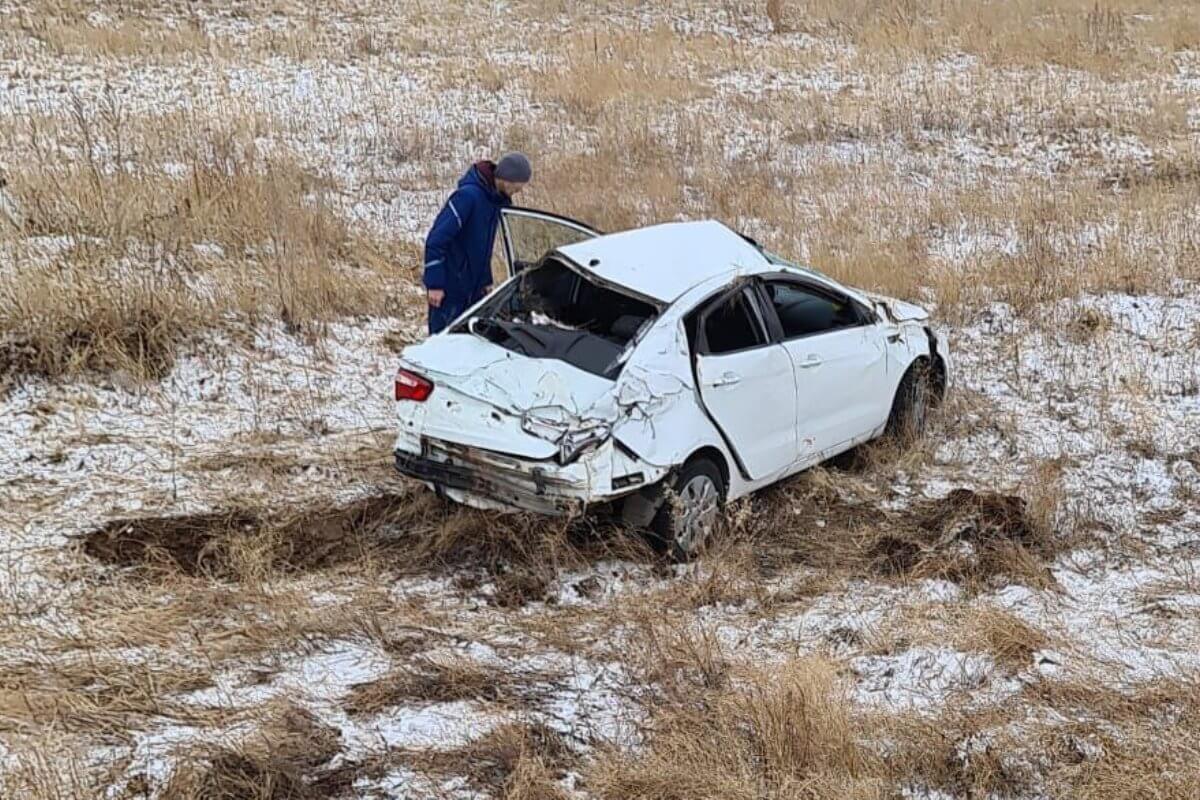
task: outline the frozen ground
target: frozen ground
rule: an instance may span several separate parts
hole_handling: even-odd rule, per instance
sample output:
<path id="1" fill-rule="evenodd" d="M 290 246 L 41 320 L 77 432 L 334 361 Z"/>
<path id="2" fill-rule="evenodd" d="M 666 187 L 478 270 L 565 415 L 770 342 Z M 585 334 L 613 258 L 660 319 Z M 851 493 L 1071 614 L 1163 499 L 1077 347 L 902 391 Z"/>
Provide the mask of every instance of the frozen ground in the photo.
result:
<path id="1" fill-rule="evenodd" d="M 788 560 L 760 572 L 725 552 L 681 568 L 626 551 L 475 554 L 470 545 L 523 524 L 531 543 L 554 533 L 549 523 L 493 519 L 443 506 L 390 470 L 390 382 L 399 345 L 422 335 L 413 318 L 349 318 L 299 334 L 280 322 L 239 320 L 190 340 L 165 378 L 145 385 L 119 373 L 58 380 L 22 376 L 0 400 L 0 773 L 28 789 L 31 775 L 86 773 L 74 796 L 166 798 L 179 767 L 216 748 L 254 751 L 281 717 L 315 743 L 335 734 L 321 760 L 297 768 L 310 780 L 347 775 L 336 791 L 359 798 L 478 797 L 499 792 L 472 771 L 480 748 L 514 726 L 555 732 L 574 756 L 552 776 L 558 790 L 587 797 L 586 759 L 606 745 L 639 748 L 658 692 L 678 663 L 771 665 L 814 654 L 837 663 L 857 712 L 935 719 L 951 710 L 1017 707 L 1039 688 L 1080 683 L 1128 692 L 1200 675 L 1200 287 L 1180 277 L 1140 294 L 1100 290 L 1026 304 L 990 285 L 936 309 L 952 345 L 952 395 L 922 450 L 858 470 L 822 470 L 731 513 L 731 537 L 766 543 L 761 521 L 789 517 L 789 535 L 820 543 L 846 525 L 846 509 L 882 510 L 896 520 L 963 489 L 1022 497 L 1053 533 L 1054 549 L 1012 573 L 879 574 Z M 849 258 L 807 232 L 872 204 L 836 234 L 903 242 L 932 280 L 984 284 L 998 261 L 1045 258 L 1069 274 L 1095 253 L 1132 254 L 1143 273 L 1170 273 L 1195 255 L 1195 223 L 1151 211 L 1118 220 L 1108 206 L 1041 227 L 1035 211 L 998 213 L 1029 181 L 1053 183 L 1066 173 L 1089 193 L 1154 172 L 1162 131 L 1138 128 L 1182 108 L 1180 148 L 1197 140 L 1197 60 L 1180 56 L 1164 76 L 1104 76 L 1062 67 L 1000 69 L 963 53 L 874 76 L 847 66 L 856 46 L 798 31 L 779 36 L 739 7 L 612 13 L 611 30 L 669 30 L 693 36 L 738 37 L 748 54 L 723 64 L 706 38 L 691 77 L 695 96 L 638 129 L 615 102 L 593 108 L 550 84 L 575 53 L 533 44 L 583 34 L 573 17 L 525 26 L 516 45 L 494 49 L 464 77 L 465 37 L 503 23 L 509 3 L 492 4 L 445 37 L 403 2 L 383 14 L 349 6 L 314 26 L 292 8 L 266 16 L 203 9 L 165 14 L 230 49 L 96 55 L 69 43 L 117 24 L 103 12 L 61 33 L 5 31 L 0 57 L 0 114 L 10 146 L 0 170 L 14 170 L 32 137 L 20 120 L 66 120 L 76 97 L 93 112 L 114 96 L 139 131 L 180 114 L 199 126 L 233 118 L 253 128 L 256 147 L 292 154 L 332 185 L 336 210 L 357 229 L 395 241 L 416 242 L 453 178 L 472 157 L 533 130 L 562 161 L 598 152 L 613 127 L 631 138 L 681 137 L 748 174 L 768 163 L 777 193 L 808 185 L 783 207 L 747 207 L 700 180 L 680 214 L 719 213 L 795 255 Z M 294 551 L 274 539 L 201 537 L 183 549 L 121 541 L 89 551 L 91 533 L 118 519 L 246 513 L 300 518 Z M 16 275 L 20 257 L 54 265 L 78 238 L 43 234 L 1 243 L 0 276 Z M 180 170 L 171 145 L 131 153 L 132 168 L 172 175 Z M 786 110 L 798 97 L 863 112 L 800 120 Z M 345 510 L 382 496 L 393 524 L 374 528 Z M 597 80 L 590 88 L 657 104 L 656 89 Z M 946 544 L 946 563 L 973 563 L 980 545 L 962 537 Z M 979 632 L 998 619 L 1029 626 L 1018 643 Z M 921 124 L 886 117 L 908 97 L 921 105 Z M 599 204 L 657 209 L 630 189 Z M 460 543 L 432 559 L 415 544 L 442 536 Z M 196 244 L 197 259 L 224 260 L 220 245 Z M 342 549 L 318 532 L 331 526 L 354 541 Z M 93 145 L 102 164 L 115 152 L 107 136 Z M 64 162 L 84 154 L 55 140 Z"/>
<path id="2" fill-rule="evenodd" d="M 1175 298 L 1087 297 L 1048 309 L 1056 324 L 1030 331 L 1002 305 L 986 309 L 975 324 L 953 330 L 956 397 L 939 426 L 933 459 L 912 475 L 902 470 L 870 491 L 908 501 L 963 486 L 1015 491 L 1046 461 L 1061 461 L 1061 525 L 1102 530 L 1089 546 L 1061 554 L 1049 566 L 1052 588 L 1001 585 L 966 598 L 953 582 L 852 582 L 816 597 L 762 607 L 753 599 L 699 606 L 688 625 L 715 633 L 732 658 L 758 663 L 806 654 L 828 654 L 848 665 L 856 699 L 865 706 L 936 711 L 952 698 L 995 703 L 1046 675 L 1099 680 L 1126 687 L 1200 670 L 1195 644 L 1200 634 L 1200 506 L 1200 402 L 1196 393 L 1195 294 Z M 344 500 L 369 491 L 415 491 L 387 475 L 388 376 L 394 354 L 382 342 L 388 322 L 335 325 L 318 348 L 271 327 L 258 331 L 251 347 L 221 346 L 183 358 L 162 385 L 134 393 L 95 385 L 30 383 L 6 398 L 3 473 L 7 608 L 63 624 L 59 612 L 90 585 L 65 582 L 78 555 L 64 549 L 69 538 L 117 516 L 175 514 L 227 508 L 233 498 L 292 503 Z M 514 611 L 494 606 L 487 581 L 467 590 L 448 577 L 400 577 L 386 589 L 385 607 L 419 603 L 453 642 L 424 651 L 421 657 L 462 659 L 498 670 L 530 688 L 537 697 L 515 709 L 472 699 L 397 704 L 373 715 L 349 715 L 342 707 L 353 686 L 382 678 L 399 662 L 371 640 L 334 638 L 271 654 L 268 680 L 254 676 L 255 661 L 220 664 L 208 687 L 173 698 L 189 705 L 245 711 L 281 697 L 304 707 L 340 733 L 343 761 L 394 748 L 452 748 L 481 736 L 505 718 L 536 720 L 566 734 L 581 748 L 598 741 L 636 742 L 639 685 L 620 661 L 623 631 L 598 622 L 608 610 L 680 590 L 704 578 L 705 562 L 658 577 L 637 562 L 601 561 L 588 568 L 560 572 L 542 595 Z M 934 621 L 965 605 L 1008 610 L 1050 636 L 1050 644 L 1020 665 L 997 665 L 992 655 L 932 640 L 907 646 L 882 634 L 909 608 Z M 130 774 L 162 777 L 179 746 L 246 735 L 237 717 L 222 727 L 148 723 L 123 745 L 103 747 L 106 757 L 128 752 Z M 360 586 L 352 574 L 297 579 L 313 608 L 351 608 Z M 527 632 L 528 619 L 576 613 L 573 653 L 559 650 Z M 215 458 L 252 458 L 268 454 L 287 463 L 286 477 L 254 483 L 237 466 L 203 465 Z M 151 647 L 129 655 L 138 662 L 200 657 Z M 1108 320 L 1080 342 L 1070 326 L 1084 313 Z M 809 576 L 803 571 L 774 578 L 780 587 Z M 1116 390 L 1133 382 L 1142 388 L 1134 399 Z M 356 457 L 370 466 L 365 472 L 344 467 Z M 4 657 L 24 662 L 29 653 L 17 648 Z"/>

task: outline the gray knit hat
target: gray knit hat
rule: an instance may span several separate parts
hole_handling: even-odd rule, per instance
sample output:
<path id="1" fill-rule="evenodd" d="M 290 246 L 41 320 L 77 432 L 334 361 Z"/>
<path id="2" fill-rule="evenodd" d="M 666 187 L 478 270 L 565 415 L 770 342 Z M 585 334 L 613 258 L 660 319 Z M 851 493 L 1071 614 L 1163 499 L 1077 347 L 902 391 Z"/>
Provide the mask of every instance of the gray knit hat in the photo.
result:
<path id="1" fill-rule="evenodd" d="M 496 178 L 515 183 L 527 183 L 531 179 L 532 169 L 529 160 L 524 154 L 516 152 L 503 155 L 497 163 L 494 174 Z"/>

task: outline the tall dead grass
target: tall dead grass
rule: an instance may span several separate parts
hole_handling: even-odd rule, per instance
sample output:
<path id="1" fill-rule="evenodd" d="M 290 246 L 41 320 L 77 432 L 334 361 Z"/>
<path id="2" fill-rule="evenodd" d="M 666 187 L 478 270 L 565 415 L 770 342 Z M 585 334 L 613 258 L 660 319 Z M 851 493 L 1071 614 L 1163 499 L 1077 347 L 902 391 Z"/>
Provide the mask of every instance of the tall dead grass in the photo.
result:
<path id="1" fill-rule="evenodd" d="M 254 120 L 243 126 L 235 120 L 215 129 L 197 128 L 193 117 L 167 118 L 178 138 L 162 151 L 169 138 L 143 124 L 133 125 L 116 100 L 96 121 L 82 101 L 75 101 L 73 124 L 43 130 L 35 119 L 25 131 L 34 156 L 8 175 L 8 190 L 20 208 L 20 230 L 5 237 L 17 254 L 26 237 L 64 242 L 49 258 L 27 254 L 0 288 L 0 376 L 77 374 L 86 371 L 122 371 L 138 378 L 159 378 L 171 367 L 177 348 L 196 332 L 224 325 L 229 319 L 281 319 L 293 330 L 340 317 L 396 312 L 402 305 L 396 286 L 408 270 L 391 249 L 352 232 L 328 200 L 329 184 L 287 156 L 262 154 L 253 143 Z M 78 147 L 84 155 L 81 161 L 63 161 L 65 147 Z M 177 157 L 170 173 L 151 157 Z"/>
<path id="2" fill-rule="evenodd" d="M 532 98 L 546 113 L 524 114 L 502 131 L 469 130 L 470 137 L 531 150 L 539 169 L 529 200 L 611 230 L 682 217 L 714 216 L 847 282 L 910 298 L 934 300 L 951 321 L 983 301 L 1004 300 L 1024 311 L 1080 291 L 1161 291 L 1200 274 L 1200 240 L 1190 214 L 1200 192 L 1186 98 L 1162 76 L 1176 51 L 1192 46 L 1196 23 L 1179 2 L 1157 2 L 1149 14 L 1132 2 L 990 3 L 962 0 L 930 6 L 906 1 L 873 6 L 815 1 L 767 4 L 772 28 L 805 31 L 824 37 L 816 44 L 777 37 L 743 44 L 681 23 L 626 24 L 630 7 L 613 2 L 611 23 L 576 25 L 564 38 L 528 43 L 539 59 L 515 66 L 489 53 L 487 75 L 470 77 L 487 90 Z M 294 153 L 260 150 L 256 143 L 284 123 L 256 111 L 220 109 L 221 118 L 135 115 L 110 95 L 95 102 L 74 101 L 65 116 L 34 117 L 4 138 L 30 157 L 13 164 L 9 190 L 26 210 L 23 229 L 9 241 L 63 235 L 77 244 L 47 266 L 31 262 L 7 288 L 1 315 L 5 372 L 127 371 L 144 378 L 159 375 L 185 334 L 230 318 L 278 317 L 295 326 L 358 313 L 396 313 L 404 304 L 394 287 L 417 280 L 415 246 L 382 244 L 347 225 L 333 181 Z M 134 23 L 140 37 L 198 29 L 157 24 L 155 4 L 118 9 L 112 26 L 92 26 L 84 4 L 50 3 L 42 17 L 88 29 L 78 46 L 99 55 L 140 53 L 140 43 L 107 38 Z M 396 137 L 426 189 L 443 181 L 441 133 L 417 128 Z M 288 58 L 359 48 L 309 14 L 287 19 L 311 39 Z M 411 21 L 424 36 L 451 22 L 462 27 L 441 45 L 455 53 L 479 22 L 456 12 L 444 19 L 415 8 Z M 965 236 L 1011 238 L 1012 245 L 937 256 L 946 242 Z M 965 176 L 953 152 L 964 141 L 988 150 Z M 727 17 L 742 24 L 765 9 L 733 3 Z M 149 263 L 161 274 L 206 274 L 201 281 L 140 275 Z M 378 127 L 388 128 L 383 99 L 367 98 Z M 943 58 L 963 50 L 984 59 L 947 66 Z M 216 57 L 237 59 L 260 45 L 244 42 Z M 1010 170 L 1004 160 L 1021 151 L 1034 160 Z M 1070 64 L 1078 74 L 1040 68 L 1047 64 Z M 772 75 L 782 76 L 778 88 L 758 86 Z M 63 324 L 41 326 L 61 308 Z M 550 3 L 537 13 L 570 14 Z"/>
<path id="3" fill-rule="evenodd" d="M 714 61 L 721 60 L 726 44 L 714 37 L 682 38 L 668 28 L 660 26 L 633 36 L 625 32 L 592 30 L 590 35 L 574 35 L 563 42 L 561 52 L 565 64 L 532 76 L 534 92 L 560 103 L 577 124 L 600 122 L 601 115 L 619 106 L 645 107 L 663 103 L 672 104 L 694 102 L 711 91 L 699 77 L 707 73 Z"/>
<path id="4" fill-rule="evenodd" d="M 94 24 L 84 17 L 36 14 L 17 15 L 17 27 L 31 39 L 37 41 L 51 54 L 57 57 L 101 56 L 111 58 L 151 57 L 176 59 L 190 55 L 202 55 L 209 51 L 210 41 L 196 20 L 188 20 L 174 28 L 169 28 L 150 20 L 128 18 L 107 23 L 98 22 Z"/>
<path id="5" fill-rule="evenodd" d="M 484 109 L 411 127 L 388 82 L 362 82 L 362 114 L 306 121 L 232 102 L 186 113 L 138 111 L 116 99 L 80 100 L 0 123 L 5 175 L 24 213 L 0 234 L 0 375 L 120 372 L 151 379 L 164 375 L 178 349 L 216 327 L 273 319 L 316 334 L 325 319 L 409 310 L 397 293 L 418 281 L 417 230 L 397 230 L 387 243 L 365 234 L 346 211 L 360 201 L 423 202 L 448 190 L 466 151 L 529 150 L 538 175 L 526 200 L 612 230 L 683 217 L 713 216 L 853 284 L 938 304 L 941 319 L 963 322 L 990 300 L 1007 300 L 1023 315 L 1078 291 L 1166 292 L 1200 276 L 1199 174 L 1190 88 L 1171 77 L 1200 42 L 1193 6 L 1183 0 L 751 2 L 577 5 L 541 0 L 481 10 L 461 4 L 339 9 L 339 23 L 326 25 L 330 4 L 244 3 L 231 10 L 255 31 L 220 39 L 214 25 L 180 22 L 174 2 L 128 2 L 106 8 L 112 23 L 91 25 L 89 1 L 46 0 L 0 38 L 4 53 L 30 59 L 32 82 L 44 56 L 124 68 L 206 57 L 216 69 L 313 60 L 383 76 L 401 60 L 405 76 Z M 15 609 L 2 628 L 4 648 L 33 647 L 50 658 L 4 662 L 0 726 L 21 747 L 14 769 L 0 775 L 0 795 L 33 799 L 97 796 L 119 778 L 80 769 L 98 736 L 124 742 L 149 721 L 224 722 L 177 700 L 222 668 L 250 664 L 268 677 L 278 657 L 339 641 L 366 642 L 399 661 L 393 673 L 352 693 L 349 709 L 365 716 L 398 703 L 456 699 L 523 700 L 527 687 L 485 670 L 403 661 L 432 642 L 458 641 L 451 612 L 391 591 L 396 576 L 455 573 L 464 604 L 497 626 L 519 618 L 565 653 L 586 652 L 589 634 L 651 617 L 659 625 L 646 648 L 613 654 L 636 675 L 649 718 L 642 749 L 602 748 L 587 768 L 588 790 L 605 797 L 883 797 L 915 784 L 976 797 L 1038 791 L 1070 797 L 1192 797 L 1196 783 L 1194 687 L 1183 684 L 1133 691 L 1042 683 L 1003 708 L 951 708 L 937 718 L 857 718 L 838 666 L 817 658 L 757 669 L 731 660 L 714 633 L 689 630 L 699 608 L 800 603 L 838 580 L 952 578 L 974 593 L 1004 582 L 1051 588 L 1046 562 L 1075 541 L 1063 525 L 1059 476 L 1049 469 L 1009 496 L 980 491 L 891 512 L 859 484 L 920 466 L 921 451 L 876 460 L 877 474 L 815 472 L 745 505 L 727 548 L 705 560 L 711 568 L 615 607 L 547 618 L 560 574 L 611 557 L 656 563 L 638 541 L 600 537 L 586 524 L 549 525 L 443 508 L 429 495 L 358 506 L 247 507 L 212 516 L 121 521 L 89 536 L 81 549 L 98 561 L 55 573 L 55 627 Z M 170 788 L 179 797 L 318 797 L 345 791 L 350 775 L 328 768 L 337 743 L 303 714 L 271 710 L 261 739 L 183 754 Z M 542 728 L 516 724 L 450 754 L 408 753 L 408 764 L 511 798 L 559 798 L 561 775 L 581 762 Z M 939 606 L 920 632 L 990 655 L 1008 672 L 1020 673 L 1055 636 L 996 609 L 945 611 Z M 129 658 L 140 651 L 186 654 L 208 669 Z M 313 153 L 333 151 L 362 183 L 343 183 Z M 768 579 L 800 567 L 818 576 L 774 593 Z M 1029 722 L 1049 710 L 1069 716 L 1068 726 Z M 341 598 L 317 605 L 313 587 Z"/>
<path id="6" fill-rule="evenodd" d="M 621 53 L 620 69 L 659 75 L 636 92 L 584 65 L 528 79 L 533 94 L 558 100 L 564 117 L 587 124 L 584 152 L 549 153 L 525 124 L 511 138 L 532 142 L 541 169 L 530 200 L 611 230 L 683 217 L 715 216 L 852 284 L 911 298 L 932 298 L 951 319 L 984 301 L 1004 300 L 1027 314 L 1048 301 L 1087 291 L 1165 292 L 1178 277 L 1194 281 L 1200 261 L 1191 213 L 1200 185 L 1190 178 L 1195 157 L 1186 102 L 1163 80 L 1134 91 L 1086 72 L 1073 82 L 1056 73 L 1001 70 L 985 65 L 913 70 L 908 63 L 841 63 L 851 75 L 865 75 L 862 85 L 837 86 L 836 71 L 829 90 L 794 92 L 786 88 L 740 98 L 735 91 L 715 112 L 695 91 L 713 92 L 713 78 L 740 74 L 742 65 L 768 73 L 771 67 L 740 51 L 731 55 L 671 31 L 610 33 L 608 48 Z M 600 104 L 586 113 L 554 86 L 562 82 Z M 952 151 L 963 143 L 982 143 L 977 164 L 962 165 Z M 664 73 L 684 41 L 705 55 Z M 579 46 L 579 63 L 611 63 Z M 671 85 L 690 73 L 691 90 Z M 1141 147 L 1153 148 L 1155 161 L 1146 162 Z M 1028 152 L 1010 167 L 1013 152 Z"/>
<path id="7" fill-rule="evenodd" d="M 790 24 L 812 32 L 839 35 L 866 51 L 902 55 L 937 55 L 962 51 L 978 55 L 997 66 L 1037 66 L 1049 64 L 1116 75 L 1151 69 L 1169 69 L 1171 53 L 1194 48 L 1200 41 L 1200 25 L 1184 4 L 1171 2 L 1141 3 L 1134 0 L 1053 0 L 1049 2 L 1022 0 L 1000 4 L 979 0 L 953 0 L 931 4 L 902 0 L 873 3 L 865 1 L 797 0 L 788 3 L 784 15 Z"/>
<path id="8" fill-rule="evenodd" d="M 90 372 L 121 372 L 140 380 L 162 378 L 173 364 L 177 348 L 205 322 L 212 307 L 207 299 L 193 295 L 175 275 L 151 272 L 131 273 L 112 261 L 97 264 L 84 261 L 52 268 L 30 269 L 0 286 L 0 390 L 26 374 L 57 376 Z"/>
<path id="9" fill-rule="evenodd" d="M 606 746 L 597 752 L 587 771 L 588 787 L 600 797 L 665 798 L 857 797 L 880 798 L 931 790 L 962 797 L 1046 795 L 1099 798 L 1107 792 L 1119 797 L 1186 798 L 1196 774 L 1189 757 L 1195 749 L 1195 677 L 1187 675 L 1118 689 L 1093 680 L 1035 679 L 1021 695 L 1000 703 L 948 704 L 935 713 L 870 711 L 852 703 L 838 666 L 818 658 L 792 658 L 770 666 L 741 664 L 707 628 L 685 629 L 661 619 L 642 619 L 630 641 L 630 660 L 648 687 L 649 718 L 637 747 Z M 990 612 L 973 617 L 999 657 L 1006 653 L 1022 662 L 1029 648 L 1042 644 L 1040 633 Z"/>
<path id="10" fill-rule="evenodd" d="M 689 634 L 652 621 L 641 628 L 642 665 L 646 679 L 659 689 L 641 746 L 632 751 L 612 745 L 596 754 L 587 775 L 589 788 L 603 798 L 757 798 L 761 797 L 880 798 L 886 796 L 884 761 L 866 745 L 835 665 L 817 658 L 803 658 L 776 665 L 747 668 L 732 664 L 720 645 L 701 630 Z"/>

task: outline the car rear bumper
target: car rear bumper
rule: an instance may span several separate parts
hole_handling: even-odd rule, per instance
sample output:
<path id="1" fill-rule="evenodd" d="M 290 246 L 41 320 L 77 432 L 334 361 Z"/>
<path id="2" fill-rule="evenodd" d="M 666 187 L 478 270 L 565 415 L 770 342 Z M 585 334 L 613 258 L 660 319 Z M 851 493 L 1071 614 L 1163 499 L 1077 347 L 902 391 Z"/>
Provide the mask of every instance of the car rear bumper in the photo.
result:
<path id="1" fill-rule="evenodd" d="M 581 465 L 562 467 L 557 464 L 521 459 L 439 440 L 422 438 L 419 454 L 398 447 L 395 451 L 395 466 L 400 473 L 423 482 L 454 500 L 478 508 L 519 510 L 557 516 L 580 514 L 589 503 L 603 499 L 594 496 L 587 469 Z"/>

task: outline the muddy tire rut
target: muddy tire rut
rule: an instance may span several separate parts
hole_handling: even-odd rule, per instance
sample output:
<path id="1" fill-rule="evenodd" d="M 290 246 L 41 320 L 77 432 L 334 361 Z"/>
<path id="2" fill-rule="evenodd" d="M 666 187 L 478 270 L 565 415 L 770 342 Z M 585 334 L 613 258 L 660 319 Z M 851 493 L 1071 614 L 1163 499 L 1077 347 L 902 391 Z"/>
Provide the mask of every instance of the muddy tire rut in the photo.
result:
<path id="1" fill-rule="evenodd" d="M 431 492 L 402 490 L 371 495 L 351 502 L 279 510 L 238 507 L 194 514 L 132 517 L 112 520 L 76 538 L 80 552 L 94 561 L 149 576 L 172 574 L 234 580 L 270 572 L 290 574 L 345 567 L 376 556 L 400 573 L 473 571 L 497 583 L 496 604 L 512 608 L 542 597 L 559 569 L 583 566 L 601 559 L 614 558 L 643 562 L 656 557 L 638 532 L 617 530 L 589 519 L 550 519 L 528 515 L 482 512 L 441 501 Z"/>
<path id="2" fill-rule="evenodd" d="M 280 510 L 239 508 L 185 515 L 149 516 L 113 520 L 78 537 L 78 547 L 89 559 L 149 576 L 173 574 L 234 580 L 270 572 L 290 574 L 345 567 L 371 557 L 381 557 L 400 571 L 475 571 L 496 583 L 495 604 L 509 608 L 544 599 L 560 570 L 614 557 L 642 563 L 661 560 L 636 533 L 597 526 L 590 520 L 561 521 L 520 515 L 498 515 L 449 505 L 427 492 L 379 493 L 346 503 Z M 875 503 L 846 496 L 827 485 L 806 487 L 801 477 L 798 495 L 770 494 L 748 542 L 758 551 L 760 567 L 769 572 L 795 563 L 876 578 L 937 577 L 978 585 L 1003 574 L 1036 585 L 1053 585 L 1044 564 L 1067 544 L 1033 516 L 1021 496 L 959 488 L 941 498 L 920 501 L 903 510 L 885 510 Z"/>
<path id="3" fill-rule="evenodd" d="M 396 544 L 388 535 L 411 521 L 415 510 L 411 498 L 404 494 L 379 494 L 341 505 L 276 512 L 247 509 L 235 509 L 184 515 L 152 516 L 117 519 L 80 536 L 77 543 L 85 555 L 104 564 L 156 572 L 174 572 L 196 577 L 237 578 L 246 559 L 254 555 L 276 571 L 295 572 L 332 568 Z"/>

